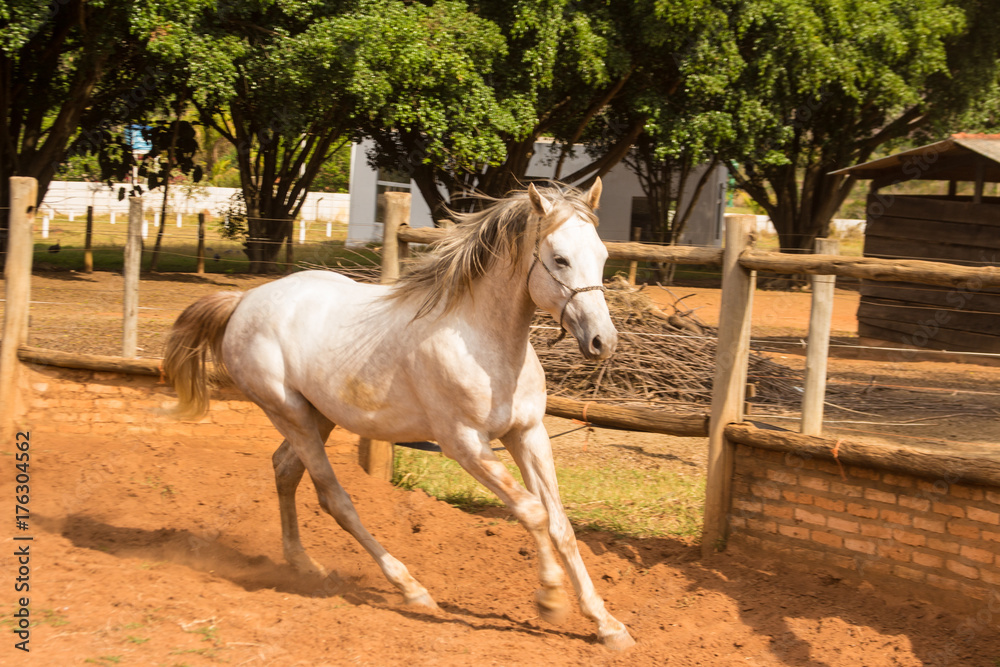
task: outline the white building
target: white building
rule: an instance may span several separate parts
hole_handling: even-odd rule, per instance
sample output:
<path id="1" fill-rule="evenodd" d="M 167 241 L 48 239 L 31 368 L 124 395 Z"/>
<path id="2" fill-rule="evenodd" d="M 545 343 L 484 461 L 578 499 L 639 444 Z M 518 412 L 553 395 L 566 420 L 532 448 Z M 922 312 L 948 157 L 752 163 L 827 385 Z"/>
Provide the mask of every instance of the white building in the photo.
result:
<path id="1" fill-rule="evenodd" d="M 387 191 L 408 191 L 412 193 L 409 223 L 411 227 L 433 227 L 430 209 L 414 182 L 393 177 L 384 171 L 372 169 L 367 160 L 367 152 L 373 148 L 370 140 L 352 146 L 350 186 L 351 200 L 347 243 L 351 246 L 381 241 L 382 227 L 377 204 L 379 195 Z M 646 198 L 636 176 L 622 163 L 618 163 L 603 179 L 603 193 L 598 214 L 600 221 L 599 234 L 606 241 L 630 241 L 630 229 L 641 224 L 646 209 Z M 722 223 L 725 206 L 727 175 L 724 167 L 718 167 L 703 189 L 679 242 L 684 245 L 717 246 L 721 244 Z M 530 178 L 553 178 L 555 166 L 551 143 L 537 143 L 526 175 Z M 570 174 L 585 166 L 590 160 L 581 147 L 575 156 L 566 158 L 562 173 Z M 686 194 L 690 197 L 702 172 L 697 169 L 688 180 Z"/>

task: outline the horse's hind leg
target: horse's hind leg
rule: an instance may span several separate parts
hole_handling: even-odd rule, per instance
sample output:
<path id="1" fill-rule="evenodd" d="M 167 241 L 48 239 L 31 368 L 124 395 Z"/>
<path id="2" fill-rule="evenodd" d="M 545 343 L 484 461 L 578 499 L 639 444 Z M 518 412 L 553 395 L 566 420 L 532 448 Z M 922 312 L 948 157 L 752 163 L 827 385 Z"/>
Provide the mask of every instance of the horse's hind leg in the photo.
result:
<path id="1" fill-rule="evenodd" d="M 388 580 L 401 590 L 407 603 L 435 608 L 437 606 L 424 587 L 411 576 L 404 565 L 388 553 L 363 525 L 349 496 L 337 479 L 323 446 L 329 431 L 321 432 L 322 427 L 329 422 L 319 416 L 309 403 L 300 396 L 289 394 L 284 397 L 284 403 L 279 410 L 263 406 L 274 424 L 285 437 L 289 447 L 287 457 L 293 455 L 310 475 L 316 489 L 321 507 L 335 519 L 339 525 L 355 538 L 369 553 L 379 566 Z M 291 467 L 288 472 L 294 474 L 297 468 Z M 283 526 L 285 515 L 283 506 Z"/>
<path id="2" fill-rule="evenodd" d="M 287 562 L 304 574 L 317 574 L 325 577 L 327 572 L 322 566 L 308 555 L 301 544 L 295 500 L 296 491 L 305 470 L 305 466 L 291 448 L 288 440 L 284 440 L 272 457 L 279 502 L 282 532 L 283 552 Z"/>

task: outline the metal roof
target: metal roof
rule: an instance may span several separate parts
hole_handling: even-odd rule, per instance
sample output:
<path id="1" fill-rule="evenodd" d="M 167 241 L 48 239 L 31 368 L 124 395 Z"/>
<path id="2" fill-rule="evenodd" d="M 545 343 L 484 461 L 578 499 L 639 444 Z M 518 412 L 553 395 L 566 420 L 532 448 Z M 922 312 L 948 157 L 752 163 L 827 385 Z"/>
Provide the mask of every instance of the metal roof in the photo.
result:
<path id="1" fill-rule="evenodd" d="M 979 135 L 957 134 L 948 139 L 895 154 L 887 157 L 835 171 L 830 174 L 850 174 L 859 179 L 876 179 L 876 186 L 917 179 L 936 180 L 977 181 L 980 171 L 985 182 L 1000 182 L 1000 135 Z"/>

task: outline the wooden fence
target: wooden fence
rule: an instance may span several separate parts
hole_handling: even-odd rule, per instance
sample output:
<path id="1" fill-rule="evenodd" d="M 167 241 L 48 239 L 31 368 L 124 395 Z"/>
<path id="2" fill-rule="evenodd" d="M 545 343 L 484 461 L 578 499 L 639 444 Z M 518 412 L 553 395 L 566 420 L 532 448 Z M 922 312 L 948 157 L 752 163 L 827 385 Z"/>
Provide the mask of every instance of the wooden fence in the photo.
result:
<path id="1" fill-rule="evenodd" d="M 830 440 L 816 435 L 822 422 L 826 351 L 830 324 L 832 289 L 814 288 L 808 345 L 806 397 L 803 404 L 804 434 L 764 430 L 742 423 L 750 342 L 750 318 L 757 271 L 820 276 L 819 283 L 830 283 L 829 275 L 887 281 L 905 281 L 956 288 L 1000 287 L 1000 267 L 971 268 L 930 261 L 847 258 L 831 254 L 791 255 L 752 249 L 754 216 L 730 215 L 726 216 L 725 249 L 647 246 L 636 243 L 606 243 L 610 257 L 617 259 L 720 266 L 723 272 L 716 370 L 710 414 L 681 415 L 653 410 L 588 404 L 587 420 L 595 425 L 680 436 L 709 437 L 708 468 L 703 544 L 705 553 L 724 547 L 728 535 L 735 447 L 739 444 L 779 451 L 795 451 L 833 460 L 835 450 L 844 461 L 923 476 L 940 474 L 943 466 L 952 473 L 978 483 L 1000 486 L 1000 465 L 958 455 L 931 455 L 906 449 Z M 25 347 L 31 263 L 31 227 L 34 215 L 33 179 L 12 179 L 12 205 L 6 275 L 7 299 L 0 352 L 0 427 L 7 436 L 15 422 L 19 360 L 67 367 L 156 375 L 159 362 L 58 352 Z M 408 218 L 409 194 L 388 192 L 383 255 L 383 282 L 391 282 L 399 276 L 399 261 L 407 256 L 409 243 L 432 244 L 444 238 L 448 229 L 412 229 L 403 222 Z M 383 476 L 391 474 L 392 444 L 362 439 L 359 455 L 367 470 Z M 583 417 L 585 403 L 551 396 L 546 407 L 549 414 L 579 419 Z"/>

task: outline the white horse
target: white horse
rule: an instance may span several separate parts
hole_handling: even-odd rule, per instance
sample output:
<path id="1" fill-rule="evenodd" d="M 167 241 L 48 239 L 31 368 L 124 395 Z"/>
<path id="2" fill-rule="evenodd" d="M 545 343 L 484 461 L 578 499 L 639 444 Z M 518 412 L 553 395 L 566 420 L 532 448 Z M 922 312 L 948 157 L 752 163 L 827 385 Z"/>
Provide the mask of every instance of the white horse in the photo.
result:
<path id="1" fill-rule="evenodd" d="M 178 412 L 194 416 L 207 410 L 206 361 L 208 350 L 241 390 L 262 408 L 285 439 L 273 456 L 286 560 L 301 571 L 326 574 L 300 545 L 294 493 L 305 469 L 309 471 L 323 508 L 368 551 L 409 604 L 437 607 L 425 588 L 367 532 L 325 455 L 324 443 L 336 423 L 362 437 L 390 441 L 432 440 L 508 506 L 538 544 L 541 588 L 535 596 L 541 617 L 554 623 L 562 619 L 567 607 L 558 555 L 570 576 L 584 614 L 596 622 L 599 639 L 609 648 L 623 650 L 634 643 L 626 627 L 607 611 L 587 572 L 559 496 L 549 438 L 542 422 L 546 406 L 545 374 L 529 341 L 529 325 L 537 306 L 551 314 L 575 337 L 585 358 L 604 359 L 612 355 L 618 339 L 600 286 L 607 252 L 596 231 L 600 180 L 585 194 L 531 186 L 476 213 L 465 214 L 440 247 L 392 286 L 361 284 L 329 271 L 302 272 L 244 292 L 219 292 L 188 306 L 173 326 L 163 365 L 179 396 Z M 527 489 L 518 484 L 489 446 L 492 439 L 500 439 L 521 470 Z"/>

